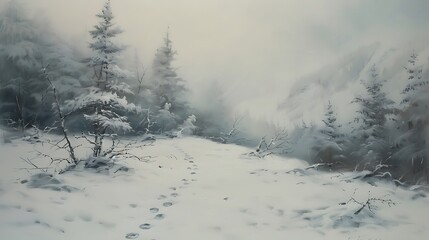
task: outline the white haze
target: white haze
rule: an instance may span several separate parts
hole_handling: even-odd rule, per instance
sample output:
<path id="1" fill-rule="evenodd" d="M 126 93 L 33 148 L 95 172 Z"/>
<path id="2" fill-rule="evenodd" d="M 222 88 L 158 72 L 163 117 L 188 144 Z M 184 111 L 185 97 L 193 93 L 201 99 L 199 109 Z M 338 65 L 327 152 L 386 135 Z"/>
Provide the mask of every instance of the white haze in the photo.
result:
<path id="1" fill-rule="evenodd" d="M 427 40 L 429 16 L 429 1 L 421 0 L 404 1 L 400 0 L 317 0 L 179 0 L 112 0 L 115 22 L 125 30 L 120 40 L 129 47 L 129 59 L 134 56 L 134 51 L 138 52 L 144 63 L 148 67 L 169 26 L 173 44 L 178 53 L 175 64 L 193 92 L 194 102 L 200 102 L 203 90 L 215 79 L 227 90 L 223 97 L 239 110 L 250 109 L 250 115 L 269 117 L 273 115 L 278 105 L 288 94 L 291 87 L 299 77 L 309 74 L 362 45 L 378 42 L 384 45 L 394 45 L 398 43 L 410 45 Z M 88 32 L 96 22 L 95 14 L 99 12 L 105 0 L 23 0 L 28 7 L 29 13 L 44 16 L 54 30 L 62 35 L 64 39 L 82 47 L 87 47 Z M 7 0 L 0 0 L 3 4 Z"/>

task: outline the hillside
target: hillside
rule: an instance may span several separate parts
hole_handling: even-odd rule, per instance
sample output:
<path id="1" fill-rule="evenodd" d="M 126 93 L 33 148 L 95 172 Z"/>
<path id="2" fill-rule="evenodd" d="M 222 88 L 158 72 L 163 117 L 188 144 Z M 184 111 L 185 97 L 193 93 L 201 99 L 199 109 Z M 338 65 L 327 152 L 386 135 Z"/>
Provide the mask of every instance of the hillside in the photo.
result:
<path id="1" fill-rule="evenodd" d="M 110 239 L 214 239 L 246 240 L 257 239 L 398 239 L 421 240 L 429 235 L 426 212 L 429 207 L 429 200 L 426 193 L 415 187 L 411 190 L 402 189 L 388 183 L 369 184 L 355 179 L 356 173 L 322 173 L 313 169 L 305 169 L 309 166 L 303 161 L 278 157 L 254 158 L 247 155 L 252 149 L 237 146 L 220 144 L 197 138 L 177 138 L 173 139 L 160 139 L 151 145 L 133 150 L 135 155 L 146 156 L 147 161 L 126 160 L 117 162 L 127 168 L 112 170 L 110 174 L 78 169 L 48 178 L 48 184 L 35 186 L 36 180 L 29 175 L 41 172 L 27 169 L 32 167 L 20 159 L 32 156 L 35 150 L 51 153 L 50 145 L 32 144 L 18 139 L 0 146 L 0 236 L 7 240 Z M 356 213 L 362 206 L 356 202 L 364 202 L 371 198 L 379 199 L 370 202 L 372 206 Z M 48 166 L 49 160 L 45 163 L 35 160 L 39 164 Z M 79 154 L 86 154 L 84 148 Z"/>
<path id="2" fill-rule="evenodd" d="M 408 62 L 409 56 L 415 51 L 418 55 L 419 64 L 423 66 L 423 76 L 429 76 L 429 47 L 425 46 L 420 47 L 416 44 L 398 44 L 391 46 L 380 44 L 374 44 L 361 47 L 331 63 L 321 63 L 322 66 L 320 70 L 307 75 L 298 80 L 288 92 L 286 97 L 283 102 L 279 104 L 278 109 L 287 113 L 288 118 L 294 122 L 309 121 L 313 121 L 320 122 L 321 117 L 329 100 L 337 106 L 340 113 L 339 118 L 345 122 L 354 118 L 356 107 L 350 104 L 354 97 L 363 92 L 364 90 L 360 83 L 363 80 L 367 80 L 369 72 L 372 66 L 376 66 L 380 79 L 386 80 L 385 89 L 391 98 L 395 100 L 399 99 L 401 90 L 405 87 L 407 76 L 404 69 Z"/>

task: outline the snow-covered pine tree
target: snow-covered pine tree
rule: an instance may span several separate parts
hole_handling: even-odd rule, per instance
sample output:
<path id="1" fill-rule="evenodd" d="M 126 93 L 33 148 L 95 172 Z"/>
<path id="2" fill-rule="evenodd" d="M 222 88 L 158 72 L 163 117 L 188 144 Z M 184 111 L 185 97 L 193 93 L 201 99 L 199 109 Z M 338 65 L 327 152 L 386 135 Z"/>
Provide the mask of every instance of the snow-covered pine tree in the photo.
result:
<path id="1" fill-rule="evenodd" d="M 415 182 L 429 182 L 429 148 L 427 143 L 429 142 L 429 81 L 423 78 L 422 67 L 419 63 L 417 54 L 413 53 L 408 61 L 408 66 L 406 67 L 407 79 L 406 85 L 402 92 L 401 108 L 398 115 L 398 119 L 400 134 L 396 142 L 397 150 L 394 156 L 401 172 L 401 178 L 406 181 Z"/>
<path id="2" fill-rule="evenodd" d="M 175 60 L 176 51 L 173 50 L 172 43 L 168 30 L 165 37 L 163 46 L 158 49 L 153 62 L 152 69 L 152 80 L 155 97 L 155 103 L 159 109 L 163 110 L 167 103 L 171 104 L 170 111 L 182 119 L 179 120 L 185 120 L 188 116 L 186 96 L 187 91 L 184 80 L 177 74 L 176 70 L 171 63 Z"/>
<path id="3" fill-rule="evenodd" d="M 124 49 L 124 47 L 117 44 L 112 40 L 118 35 L 123 32 L 120 27 L 115 27 L 113 21 L 114 17 L 112 12 L 110 0 L 105 2 L 102 12 L 96 15 L 100 20 L 99 24 L 94 26 L 94 30 L 89 31 L 93 40 L 93 41 L 89 46 L 94 54 L 89 60 L 89 66 L 93 68 L 94 72 L 94 79 L 96 83 L 96 87 L 102 90 L 112 91 L 118 94 L 132 94 L 129 85 L 122 80 L 126 78 L 129 73 L 118 66 L 118 56 Z"/>
<path id="4" fill-rule="evenodd" d="M 339 130 L 340 126 L 342 125 L 337 123 L 337 115 L 331 102 L 329 100 L 328 105 L 325 114 L 325 119 L 323 120 L 324 126 L 321 130 L 321 134 L 322 133 L 327 136 L 327 139 L 335 142 L 340 138 L 341 134 Z"/>
<path id="5" fill-rule="evenodd" d="M 386 123 L 390 115 L 394 113 L 393 101 L 389 99 L 383 89 L 384 80 L 379 79 L 375 65 L 370 70 L 370 76 L 369 80 L 361 82 L 366 90 L 365 95 L 357 96 L 352 102 L 360 105 L 360 110 L 356 111 L 359 113 L 357 120 L 360 124 L 356 131 L 356 139 L 360 144 L 359 149 L 353 153 L 352 153 L 359 162 L 356 168 L 366 169 L 369 167 L 371 171 L 378 163 L 388 160 L 391 156 L 390 147 L 391 143 L 387 134 Z"/>
<path id="6" fill-rule="evenodd" d="M 123 94 L 130 94 L 131 92 L 128 85 L 123 80 L 126 72 L 117 65 L 118 54 L 124 49 L 113 42 L 113 38 L 122 31 L 112 23 L 113 17 L 110 0 L 107 0 L 101 13 L 96 15 L 100 20 L 99 24 L 94 26 L 94 30 L 89 32 L 94 40 L 89 46 L 95 54 L 90 58 L 88 66 L 94 68 L 94 86 L 88 88 L 86 92 L 75 99 L 66 102 L 66 110 L 73 112 L 78 112 L 83 114 L 85 119 L 93 126 L 91 135 L 95 138 L 91 142 L 93 145 L 93 156 L 98 157 L 103 156 L 103 140 L 107 137 L 116 136 L 117 133 L 132 131 L 132 128 L 127 120 L 126 113 L 134 113 L 140 111 L 140 108 L 133 104 L 128 102 L 125 96 L 120 96 Z"/>
<path id="7" fill-rule="evenodd" d="M 329 163 L 335 163 L 342 160 L 343 156 L 341 155 L 343 150 L 341 146 L 343 142 L 342 135 L 340 132 L 341 125 L 337 121 L 337 115 L 331 102 L 329 100 L 326 110 L 325 114 L 325 118 L 322 120 L 323 124 L 318 133 L 316 133 L 315 140 L 312 149 L 314 153 L 314 161 L 318 162 Z"/>

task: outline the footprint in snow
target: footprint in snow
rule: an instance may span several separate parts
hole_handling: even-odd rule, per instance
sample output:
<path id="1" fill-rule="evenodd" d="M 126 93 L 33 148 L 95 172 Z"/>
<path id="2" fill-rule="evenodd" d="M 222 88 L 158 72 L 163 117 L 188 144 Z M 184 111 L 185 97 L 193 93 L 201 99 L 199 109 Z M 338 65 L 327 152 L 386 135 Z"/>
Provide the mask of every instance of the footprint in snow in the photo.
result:
<path id="1" fill-rule="evenodd" d="M 173 197 L 176 197 L 180 194 L 176 193 L 171 193 L 170 195 Z"/>
<path id="2" fill-rule="evenodd" d="M 138 233 L 130 233 L 126 234 L 125 238 L 128 239 L 136 239 L 140 236 L 139 235 Z"/>
<path id="3" fill-rule="evenodd" d="M 192 172 L 189 174 L 193 175 L 197 173 L 196 172 Z"/>
<path id="4" fill-rule="evenodd" d="M 163 205 L 165 207 L 169 207 L 173 205 L 173 203 L 171 202 L 164 202 Z"/>
<path id="5" fill-rule="evenodd" d="M 159 209 L 157 208 L 151 208 L 149 209 L 151 213 L 158 213 L 159 211 Z"/>
<path id="6" fill-rule="evenodd" d="M 147 223 L 143 223 L 145 224 L 142 224 L 138 227 L 141 229 L 145 230 L 149 230 L 151 228 L 151 224 Z"/>
<path id="7" fill-rule="evenodd" d="M 158 198 L 158 200 L 164 199 L 167 198 L 165 195 L 160 195 Z"/>
<path id="8" fill-rule="evenodd" d="M 163 214 L 157 214 L 154 218 L 157 220 L 161 220 L 165 218 L 165 215 Z"/>

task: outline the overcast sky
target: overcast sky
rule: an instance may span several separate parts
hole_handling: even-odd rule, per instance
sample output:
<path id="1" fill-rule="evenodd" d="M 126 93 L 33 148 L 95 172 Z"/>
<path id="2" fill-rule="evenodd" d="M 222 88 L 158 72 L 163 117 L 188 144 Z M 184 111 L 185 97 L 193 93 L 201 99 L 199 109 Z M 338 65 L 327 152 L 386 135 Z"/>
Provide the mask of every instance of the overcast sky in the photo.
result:
<path id="1" fill-rule="evenodd" d="M 132 49 L 136 48 L 147 66 L 149 64 L 169 25 L 173 44 L 178 53 L 176 64 L 181 74 L 194 89 L 207 85 L 207 81 L 217 80 L 226 85 L 230 86 L 231 92 L 237 95 L 236 99 L 243 99 L 248 102 L 250 97 L 255 97 L 259 103 L 271 91 L 277 96 L 282 92 L 287 93 L 289 87 L 298 77 L 321 67 L 328 62 L 349 51 L 369 43 L 380 42 L 387 44 L 397 40 L 420 39 L 427 35 L 429 19 L 429 1 L 424 0 L 253 0 L 112 0 L 113 9 L 117 24 L 125 30 L 121 41 Z M 52 27 L 61 33 L 65 39 L 74 41 L 87 34 L 96 21 L 95 14 L 101 10 L 104 0 L 22 0 L 31 6 L 31 13 L 41 14 L 50 19 Z"/>

